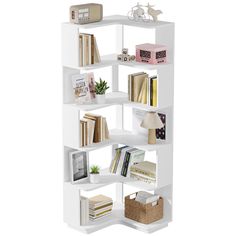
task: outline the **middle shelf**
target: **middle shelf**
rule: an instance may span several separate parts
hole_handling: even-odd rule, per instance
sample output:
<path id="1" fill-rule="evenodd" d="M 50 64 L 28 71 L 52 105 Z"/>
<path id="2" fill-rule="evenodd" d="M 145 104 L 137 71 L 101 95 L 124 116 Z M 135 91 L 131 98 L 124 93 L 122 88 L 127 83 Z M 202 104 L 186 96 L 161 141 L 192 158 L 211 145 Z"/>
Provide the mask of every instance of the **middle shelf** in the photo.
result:
<path id="1" fill-rule="evenodd" d="M 139 181 L 129 177 L 125 177 L 120 175 L 115 174 L 111 174 L 108 169 L 104 169 L 100 171 L 99 182 L 100 183 L 91 183 L 89 180 L 89 179 L 83 181 L 72 185 L 74 186 L 74 187 L 84 191 L 91 191 L 108 185 L 116 183 L 122 183 L 141 189 L 148 191 L 152 191 L 156 189 L 158 187 L 154 184 L 146 183 L 142 181 Z M 67 184 L 71 185 L 71 183 L 69 182 L 64 183 Z"/>
<path id="2" fill-rule="evenodd" d="M 158 149 L 158 146 L 162 145 L 166 145 L 168 144 L 160 140 L 159 140 L 157 144 L 147 144 L 148 142 L 148 137 L 143 135 L 141 135 L 128 131 L 116 129 L 112 129 L 114 130 L 110 130 L 110 139 L 102 142 L 96 143 L 82 147 L 81 146 L 78 150 L 87 152 L 91 151 L 108 146 L 115 144 L 123 144 L 136 148 L 146 151 L 154 151 Z"/>

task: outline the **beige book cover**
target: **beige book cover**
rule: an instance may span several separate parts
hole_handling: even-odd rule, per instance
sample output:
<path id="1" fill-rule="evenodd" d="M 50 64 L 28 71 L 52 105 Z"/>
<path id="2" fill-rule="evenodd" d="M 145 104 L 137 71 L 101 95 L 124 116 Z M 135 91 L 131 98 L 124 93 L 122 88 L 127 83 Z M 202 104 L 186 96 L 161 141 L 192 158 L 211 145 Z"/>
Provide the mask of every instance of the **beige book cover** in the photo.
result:
<path id="1" fill-rule="evenodd" d="M 148 173 L 154 176 L 156 175 L 156 164 L 152 162 L 146 161 L 142 161 L 144 162 L 141 162 L 137 164 L 131 166 L 130 169 L 130 170 L 136 172 L 134 171 L 140 172 L 144 174 Z"/>
<path id="2" fill-rule="evenodd" d="M 144 74 L 136 75 L 133 77 L 133 100 L 134 102 L 138 102 L 138 97 L 141 91 L 141 89 L 143 82 L 147 76 L 147 74 L 146 73 L 142 73 Z"/>
<path id="3" fill-rule="evenodd" d="M 80 35 L 79 38 L 79 66 L 82 67 L 83 65 L 83 48 L 82 39 L 82 35 Z"/>
<path id="4" fill-rule="evenodd" d="M 108 203 L 112 202 L 112 198 L 108 197 L 104 195 L 100 194 L 101 195 L 97 195 L 93 197 L 89 198 L 89 206 L 92 207 L 97 207 L 95 206 L 100 205 L 104 203 L 104 206 L 107 202 Z"/>
<path id="5" fill-rule="evenodd" d="M 100 63 L 101 61 L 101 59 L 98 47 L 96 37 L 94 37 L 94 48 L 95 46 L 94 55 L 95 53 L 94 57 L 95 63 Z"/>

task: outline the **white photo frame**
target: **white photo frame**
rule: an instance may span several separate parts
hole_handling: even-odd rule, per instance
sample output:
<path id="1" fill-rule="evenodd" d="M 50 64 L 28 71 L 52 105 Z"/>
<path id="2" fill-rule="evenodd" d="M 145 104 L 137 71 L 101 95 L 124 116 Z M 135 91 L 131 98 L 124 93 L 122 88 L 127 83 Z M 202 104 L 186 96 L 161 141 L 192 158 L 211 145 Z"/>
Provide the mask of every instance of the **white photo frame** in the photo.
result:
<path id="1" fill-rule="evenodd" d="M 70 170 L 70 175 L 71 183 L 73 184 L 86 180 L 89 176 L 89 166 L 88 162 L 87 153 L 86 152 L 76 151 L 74 152 L 70 152 L 69 156 Z"/>

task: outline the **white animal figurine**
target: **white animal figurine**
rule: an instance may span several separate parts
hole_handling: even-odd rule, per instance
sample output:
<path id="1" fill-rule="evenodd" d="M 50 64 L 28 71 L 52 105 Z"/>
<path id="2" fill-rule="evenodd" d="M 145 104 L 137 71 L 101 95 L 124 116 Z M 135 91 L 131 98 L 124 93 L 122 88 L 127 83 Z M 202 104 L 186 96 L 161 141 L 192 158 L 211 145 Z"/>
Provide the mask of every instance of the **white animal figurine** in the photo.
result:
<path id="1" fill-rule="evenodd" d="M 139 1 L 136 6 L 132 7 L 133 15 L 133 16 L 135 20 L 142 19 L 144 15 L 145 12 L 143 8 L 142 9 L 142 5 L 139 4 Z"/>
<path id="2" fill-rule="evenodd" d="M 152 17 L 154 22 L 157 22 L 158 20 L 158 15 L 162 14 L 162 11 L 160 10 L 156 10 L 152 8 L 155 6 L 153 6 L 148 3 L 148 5 L 146 6 L 148 9 L 148 11 L 147 11 L 150 16 Z"/>

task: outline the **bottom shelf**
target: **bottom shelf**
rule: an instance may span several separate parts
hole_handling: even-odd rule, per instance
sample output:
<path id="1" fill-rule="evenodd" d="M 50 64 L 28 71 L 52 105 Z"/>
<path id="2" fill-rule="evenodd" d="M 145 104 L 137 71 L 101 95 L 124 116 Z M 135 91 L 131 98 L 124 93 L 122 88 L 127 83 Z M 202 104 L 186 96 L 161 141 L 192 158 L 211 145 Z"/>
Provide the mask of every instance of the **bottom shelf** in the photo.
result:
<path id="1" fill-rule="evenodd" d="M 89 221 L 89 224 L 77 227 L 75 227 L 71 226 L 76 229 L 85 233 L 91 233 L 114 224 L 122 224 L 147 233 L 151 233 L 162 228 L 167 226 L 170 221 L 166 216 L 161 220 L 154 222 L 150 224 L 143 224 L 127 218 L 124 215 L 124 208 L 121 204 L 115 203 L 112 212 L 109 216 L 107 216 L 95 221 Z"/>

